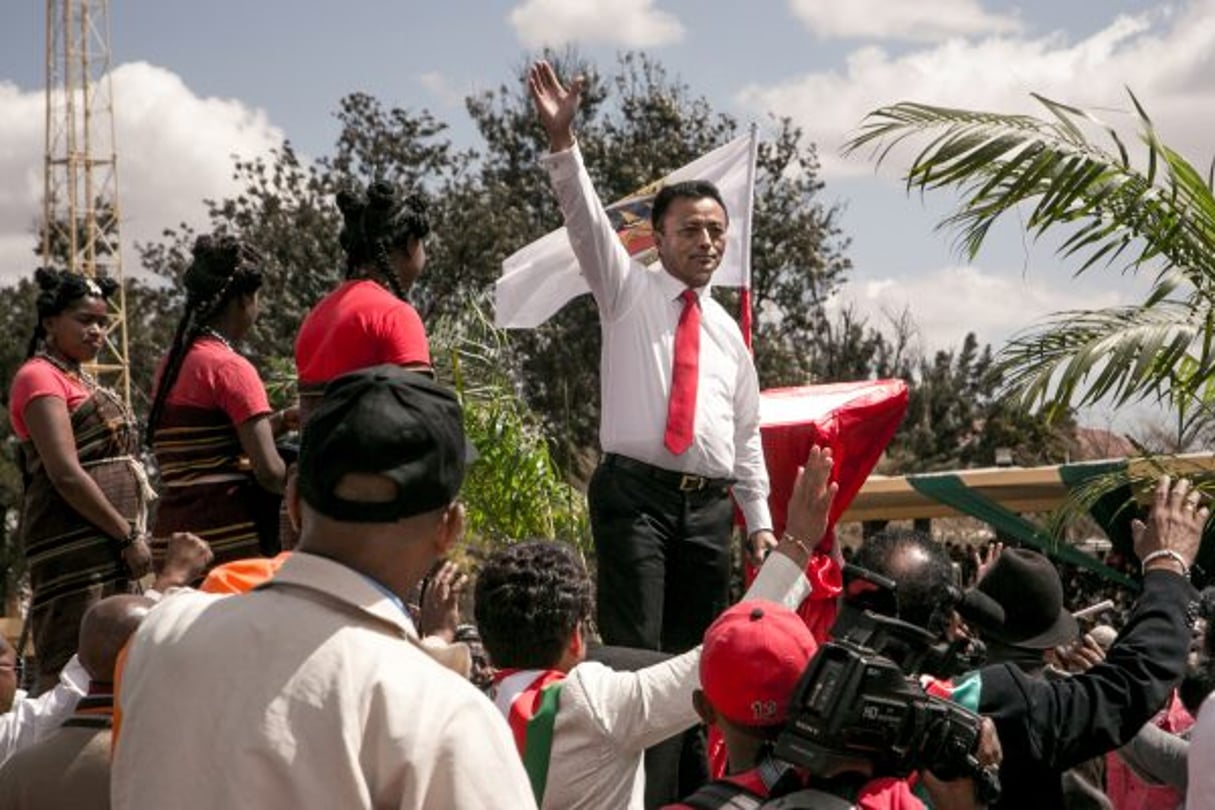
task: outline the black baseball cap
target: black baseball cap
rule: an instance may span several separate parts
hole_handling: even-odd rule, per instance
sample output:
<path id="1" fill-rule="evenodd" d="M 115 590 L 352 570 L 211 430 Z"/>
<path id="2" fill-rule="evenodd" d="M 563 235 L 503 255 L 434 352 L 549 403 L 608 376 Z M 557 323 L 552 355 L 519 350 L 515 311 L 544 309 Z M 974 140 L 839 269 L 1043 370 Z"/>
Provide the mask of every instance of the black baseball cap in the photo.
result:
<path id="1" fill-rule="evenodd" d="M 438 509 L 454 501 L 464 480 L 466 462 L 472 458 L 463 430 L 462 407 L 453 392 L 425 375 L 394 365 L 379 365 L 337 377 L 326 386 L 322 400 L 308 420 L 302 435 L 298 467 L 300 496 L 318 512 L 336 520 L 361 523 L 387 523 Z M 338 496 L 335 491 L 340 481 L 350 473 L 379 474 L 397 484 L 397 497 L 387 502 L 352 501 Z"/>

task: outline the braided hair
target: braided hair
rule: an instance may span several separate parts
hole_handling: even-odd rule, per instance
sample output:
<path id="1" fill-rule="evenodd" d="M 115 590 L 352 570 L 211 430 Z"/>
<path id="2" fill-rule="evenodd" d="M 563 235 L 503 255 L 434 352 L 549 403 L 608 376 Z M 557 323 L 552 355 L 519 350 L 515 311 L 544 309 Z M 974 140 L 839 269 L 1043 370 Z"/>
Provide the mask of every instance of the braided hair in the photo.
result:
<path id="1" fill-rule="evenodd" d="M 194 342 L 201 334 L 208 321 L 220 313 L 229 302 L 238 296 L 252 294 L 262 287 L 263 280 L 261 255 L 249 245 L 226 233 L 199 236 L 192 249 L 193 259 L 183 278 L 187 296 L 183 314 L 178 324 L 170 351 L 149 413 L 145 441 L 151 446 L 169 394 L 175 385 L 185 358 Z"/>
<path id="2" fill-rule="evenodd" d="M 69 271 L 50 268 L 38 268 L 35 272 L 35 281 L 39 289 L 35 304 L 37 316 L 35 327 L 27 347 L 26 359 L 32 358 L 47 335 L 43 322 L 46 318 L 59 315 L 86 297 L 97 297 L 107 302 L 118 288 L 118 284 L 114 279 L 104 276 L 92 278 Z"/>
<path id="3" fill-rule="evenodd" d="M 365 268 L 370 267 L 398 298 L 405 299 L 405 294 L 389 260 L 389 251 L 395 248 L 407 248 L 410 239 L 422 240 L 430 233 L 430 224 L 425 201 L 416 194 L 404 195 L 388 182 L 375 181 L 366 190 L 344 189 L 337 194 L 336 202 L 342 214 L 344 222 L 339 239 L 347 257 L 346 278 L 355 278 Z"/>

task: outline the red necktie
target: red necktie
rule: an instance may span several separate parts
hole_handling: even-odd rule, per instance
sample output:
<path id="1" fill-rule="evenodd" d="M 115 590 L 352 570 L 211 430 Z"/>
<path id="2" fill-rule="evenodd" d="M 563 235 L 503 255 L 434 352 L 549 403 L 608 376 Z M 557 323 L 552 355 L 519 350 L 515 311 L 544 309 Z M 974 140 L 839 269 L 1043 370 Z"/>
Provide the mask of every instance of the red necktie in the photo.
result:
<path id="1" fill-rule="evenodd" d="M 664 444 L 671 453 L 678 455 L 683 453 L 691 446 L 693 438 L 699 370 L 700 318 L 699 298 L 694 290 L 688 289 L 681 294 L 684 304 L 675 335 L 672 380 Z"/>

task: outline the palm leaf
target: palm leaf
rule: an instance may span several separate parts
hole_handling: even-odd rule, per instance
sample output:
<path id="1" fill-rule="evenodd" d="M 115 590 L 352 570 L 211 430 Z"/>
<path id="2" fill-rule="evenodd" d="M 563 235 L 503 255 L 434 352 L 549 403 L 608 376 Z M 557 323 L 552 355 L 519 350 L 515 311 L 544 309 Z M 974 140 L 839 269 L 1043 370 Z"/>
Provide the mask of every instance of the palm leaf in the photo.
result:
<path id="1" fill-rule="evenodd" d="M 952 109 L 908 102 L 881 108 L 868 115 L 844 152 L 869 151 L 879 163 L 888 159 L 894 147 L 915 138 L 928 140 L 905 171 L 908 188 L 924 192 L 949 187 L 960 192 L 961 202 L 939 227 L 956 232 L 958 249 L 973 259 L 980 251 L 992 226 L 1005 215 L 1032 205 L 1023 225 L 1036 239 L 1061 229 L 1066 233 L 1056 250 L 1062 258 L 1078 261 L 1077 274 L 1117 264 L 1125 272 L 1138 272 L 1149 266 L 1155 271 L 1154 287 L 1143 306 L 1062 314 L 1017 337 L 1001 354 L 999 367 L 1010 391 L 1026 405 L 1043 404 L 1053 408 L 1090 404 L 1108 395 L 1119 403 L 1152 397 L 1176 402 L 1207 401 L 1200 377 L 1179 378 L 1174 364 L 1188 356 L 1203 374 L 1215 371 L 1210 313 L 1215 295 L 1215 201 L 1210 180 L 1160 140 L 1142 104 L 1131 94 L 1147 158 L 1145 171 L 1136 168 L 1119 133 L 1085 110 L 1035 95 L 1049 118 Z M 1112 144 L 1112 152 L 1087 134 L 1094 129 Z"/>
<path id="2" fill-rule="evenodd" d="M 992 222 L 1025 202 L 1039 201 L 1029 224 L 1040 234 L 1059 224 L 1081 223 L 1082 236 L 1072 244 L 1097 251 L 1127 239 L 1145 239 L 1148 247 L 1129 261 L 1132 267 L 1157 256 L 1185 271 L 1193 270 L 1208 281 L 1215 277 L 1215 252 L 1211 251 L 1215 209 L 1210 185 L 1186 161 L 1159 141 L 1151 122 L 1135 100 L 1149 161 L 1147 174 L 1135 169 L 1117 132 L 1086 112 L 1037 96 L 1055 120 L 959 110 L 912 103 L 898 104 L 871 112 L 857 135 L 844 146 L 848 154 L 871 147 L 879 162 L 888 158 L 893 146 L 918 135 L 933 139 L 917 154 L 905 176 L 910 187 L 928 190 L 950 186 L 960 189 L 964 201 L 943 226 L 960 229 L 959 243 L 976 252 Z M 1087 138 L 1075 118 L 1100 126 L 1116 147 L 1116 156 Z M 1165 170 L 1158 178 L 1155 165 L 1158 160 Z M 1177 222 L 1185 223 L 1180 231 L 1172 229 Z M 1187 217 L 1196 215 L 1200 221 L 1186 222 Z"/>
<path id="3" fill-rule="evenodd" d="M 1202 386 L 1215 370 L 1215 358 L 1211 354 L 1210 319 L 1196 317 L 1190 302 L 1169 297 L 1152 304 L 1060 313 L 1014 337 L 998 356 L 996 368 L 1009 392 L 1026 408 L 1043 402 L 1054 408 L 1088 405 L 1109 396 L 1118 405 L 1149 398 L 1167 402 L 1179 396 L 1203 400 Z M 1195 372 L 1185 375 L 1178 374 L 1184 359 L 1193 361 Z"/>

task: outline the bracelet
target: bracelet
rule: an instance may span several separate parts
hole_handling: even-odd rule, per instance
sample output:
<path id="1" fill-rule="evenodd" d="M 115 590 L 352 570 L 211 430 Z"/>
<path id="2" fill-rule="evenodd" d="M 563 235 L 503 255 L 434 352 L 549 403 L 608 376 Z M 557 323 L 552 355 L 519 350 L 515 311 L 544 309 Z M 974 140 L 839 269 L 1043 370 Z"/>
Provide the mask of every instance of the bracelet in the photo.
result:
<path id="1" fill-rule="evenodd" d="M 807 546 L 805 542 L 795 537 L 787 532 L 780 537 L 780 542 L 791 542 L 795 544 L 809 557 L 813 556 L 811 549 Z"/>
<path id="2" fill-rule="evenodd" d="M 1182 576 L 1189 578 L 1190 570 L 1189 566 L 1182 555 L 1173 549 L 1159 549 L 1145 555 L 1141 562 L 1141 569 L 1146 572 L 1147 565 L 1154 560 L 1164 558 L 1170 558 L 1180 564 Z"/>

